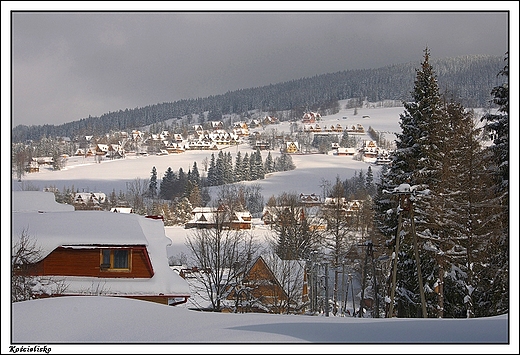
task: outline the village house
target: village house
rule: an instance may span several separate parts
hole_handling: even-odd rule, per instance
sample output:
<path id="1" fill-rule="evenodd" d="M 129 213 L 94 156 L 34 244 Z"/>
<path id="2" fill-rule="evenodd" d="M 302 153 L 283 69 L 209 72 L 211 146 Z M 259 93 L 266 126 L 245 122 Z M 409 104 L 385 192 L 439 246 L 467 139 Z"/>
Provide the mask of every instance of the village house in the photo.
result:
<path id="1" fill-rule="evenodd" d="M 230 211 L 224 206 L 219 206 L 218 208 L 210 207 L 195 207 L 192 211 L 192 217 L 185 225 L 185 229 L 195 228 L 199 229 L 218 228 L 237 230 L 251 229 L 252 225 L 252 217 L 249 211 Z"/>
<path id="2" fill-rule="evenodd" d="M 255 142 L 255 149 L 264 150 L 268 150 L 270 149 L 270 145 L 269 142 L 262 140 Z"/>
<path id="3" fill-rule="evenodd" d="M 300 196 L 300 203 L 306 206 L 318 206 L 322 204 L 323 203 L 320 195 L 316 195 L 315 193 L 310 194 L 306 194 L 300 193 L 299 198 Z"/>
<path id="4" fill-rule="evenodd" d="M 370 140 L 370 141 L 366 140 L 363 145 L 362 150 L 363 161 L 370 163 L 375 163 L 380 151 L 375 141 Z"/>
<path id="5" fill-rule="evenodd" d="M 318 123 L 314 123 L 316 124 L 304 124 L 304 131 L 307 132 L 321 132 L 322 130 L 322 129 Z"/>
<path id="6" fill-rule="evenodd" d="M 56 203 L 53 193 L 33 191 L 13 191 L 12 232 L 12 243 L 16 247 L 24 236 L 31 239 L 39 252 L 36 258 L 26 265 L 14 265 L 15 273 L 31 279 L 33 297 L 38 298 L 65 296 L 97 295 L 132 298 L 170 305 L 185 303 L 190 296 L 189 284 L 169 267 L 166 247 L 172 243 L 166 236 L 163 221 L 129 213 L 113 213 L 106 211 L 75 211 L 73 206 Z"/>
<path id="7" fill-rule="evenodd" d="M 319 113 L 313 112 L 307 112 L 309 113 L 305 113 L 302 118 L 302 123 L 307 124 L 312 124 L 316 122 L 317 120 L 321 119 L 321 115 Z"/>
<path id="8" fill-rule="evenodd" d="M 27 164 L 26 169 L 25 167 L 26 172 L 31 173 L 39 172 L 39 165 L 37 161 L 33 160 Z"/>
<path id="9" fill-rule="evenodd" d="M 262 124 L 265 125 L 275 124 L 279 123 L 279 122 L 278 118 L 271 116 L 265 116 L 263 120 L 262 119 Z"/>
<path id="10" fill-rule="evenodd" d="M 357 125 L 347 126 L 345 130 L 346 131 L 350 133 L 364 133 L 365 131 L 364 127 L 360 124 L 355 124 Z"/>
<path id="11" fill-rule="evenodd" d="M 233 133 L 239 137 L 245 137 L 249 136 L 249 130 L 248 126 L 246 122 L 235 122 L 233 125 Z"/>
<path id="12" fill-rule="evenodd" d="M 246 271 L 241 280 L 231 291 L 228 295 L 227 299 L 234 302 L 234 308 L 238 312 L 281 313 L 304 314 L 308 300 L 307 277 L 304 261 L 296 260 L 282 260 L 276 254 L 259 256 L 250 268 Z"/>
<path id="13" fill-rule="evenodd" d="M 296 153 L 300 150 L 298 142 L 290 141 L 289 142 L 285 142 L 285 152 L 289 154 Z"/>
<path id="14" fill-rule="evenodd" d="M 224 126 L 223 122 L 221 121 L 211 121 L 210 123 L 213 130 L 223 130 Z"/>
<path id="15" fill-rule="evenodd" d="M 74 197 L 73 204 L 75 210 L 103 210 L 103 205 L 106 201 L 106 194 L 101 192 L 93 193 L 95 192 L 77 192 Z"/>
<path id="16" fill-rule="evenodd" d="M 336 147 L 338 148 L 333 148 L 333 154 L 339 156 L 354 156 L 356 153 L 356 148 L 350 147 Z"/>

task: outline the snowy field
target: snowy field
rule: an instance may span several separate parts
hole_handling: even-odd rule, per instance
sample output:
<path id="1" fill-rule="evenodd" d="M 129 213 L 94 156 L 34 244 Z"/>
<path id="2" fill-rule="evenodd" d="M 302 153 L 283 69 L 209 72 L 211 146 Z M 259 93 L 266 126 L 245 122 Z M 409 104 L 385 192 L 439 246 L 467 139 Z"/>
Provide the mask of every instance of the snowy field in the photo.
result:
<path id="1" fill-rule="evenodd" d="M 141 343 L 162 344 L 182 343 L 186 344 L 223 343 L 305 344 L 312 343 L 349 344 L 339 348 L 342 353 L 349 352 L 357 353 L 360 348 L 351 346 L 357 344 L 467 344 L 458 348 L 460 352 L 489 353 L 506 351 L 508 339 L 508 316 L 473 319 L 386 319 L 339 317 L 323 317 L 292 315 L 212 313 L 200 312 L 143 301 L 99 296 L 73 296 L 20 302 L 13 305 L 13 343 L 48 344 L 95 343 L 137 344 Z M 395 352 L 396 348 L 391 346 L 383 347 L 370 347 L 369 352 Z M 332 352 L 336 348 L 326 346 L 319 348 L 310 347 L 306 350 L 321 353 Z M 260 347 L 256 345 L 242 347 L 239 353 L 256 352 Z M 191 353 L 185 348 L 170 345 L 167 349 L 176 353 Z M 132 351 L 160 352 L 162 347 L 143 348 L 138 347 Z M 411 353 L 429 352 L 433 347 L 429 345 Z M 207 351 L 215 353 L 223 348 L 213 344 Z M 398 347 L 399 353 L 407 353 L 412 350 L 402 345 Z M 289 352 L 290 348 L 271 349 L 279 353 Z M 102 348 L 111 353 L 114 347 Z M 468 344 L 483 344 L 474 348 Z M 93 348 L 83 345 L 85 350 Z"/>
<path id="2" fill-rule="evenodd" d="M 21 183 L 13 179 L 13 190 L 20 190 L 30 186 L 40 189 L 52 186 L 60 190 L 73 187 L 81 192 L 103 192 L 108 195 L 115 189 L 116 193 L 126 190 L 127 184 L 137 179 L 149 179 L 154 165 L 157 169 L 158 179 L 162 178 L 168 167 L 177 173 L 180 167 L 187 173 L 196 161 L 199 171 L 203 174 L 203 158 L 210 158 L 212 153 L 217 157 L 218 151 L 189 150 L 180 154 L 139 156 L 129 155 L 124 159 L 106 160 L 96 164 L 94 157 L 70 157 L 64 170 L 41 169 L 38 173 L 25 174 Z M 321 154 L 312 154 L 308 155 L 291 155 L 296 166 L 296 170 L 271 174 L 266 179 L 250 182 L 250 184 L 259 184 L 262 188 L 261 192 L 266 200 L 271 196 L 285 192 L 320 193 L 322 189 L 320 185 L 322 179 L 334 182 L 337 176 L 344 180 L 353 176 L 354 172 L 362 169 L 366 172 L 369 165 L 346 156 L 337 156 Z M 352 109 L 343 109 L 337 114 L 323 117 L 320 126 L 341 124 L 341 126 L 362 124 L 367 131 L 370 125 L 374 130 L 383 132 L 386 140 L 395 140 L 395 132 L 399 131 L 399 115 L 405 111 L 402 106 L 392 108 L 370 108 L 358 109 L 358 114 L 354 117 Z M 241 151 L 242 157 L 247 151 L 249 155 L 255 151 L 246 144 L 223 149 L 225 153 L 230 152 L 234 161 L 237 151 Z M 266 126 L 266 131 L 272 128 L 280 132 L 290 133 L 289 121 L 275 125 Z M 355 135 L 362 140 L 370 140 L 369 136 L 365 134 Z M 277 151 L 271 151 L 273 159 L 281 153 Z M 268 151 L 261 151 L 264 162 Z M 361 117 L 365 115 L 370 115 L 369 120 Z M 379 167 L 373 165 L 374 173 Z M 348 117 L 345 121 L 342 116 Z"/>

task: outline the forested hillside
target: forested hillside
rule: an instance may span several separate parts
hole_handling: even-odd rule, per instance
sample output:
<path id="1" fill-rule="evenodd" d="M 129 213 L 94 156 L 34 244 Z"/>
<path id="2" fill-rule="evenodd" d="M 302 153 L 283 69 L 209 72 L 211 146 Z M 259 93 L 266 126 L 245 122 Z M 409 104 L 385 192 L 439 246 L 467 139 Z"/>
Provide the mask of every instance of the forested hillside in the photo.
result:
<path id="1" fill-rule="evenodd" d="M 207 119 L 218 120 L 225 114 L 237 114 L 246 117 L 249 110 L 260 110 L 264 112 L 288 111 L 292 114 L 284 119 L 301 118 L 302 113 L 307 110 L 317 111 L 330 109 L 340 100 L 352 98 L 362 98 L 372 102 L 388 99 L 392 100 L 407 101 L 411 99 L 411 93 L 418 63 L 413 62 L 374 69 L 348 70 L 259 87 L 238 90 L 204 98 L 198 98 L 155 104 L 144 107 L 128 108 L 106 113 L 98 117 L 83 118 L 57 126 L 48 124 L 33 126 L 20 125 L 12 129 L 12 143 L 30 140 L 39 140 L 44 137 L 97 135 L 112 131 L 130 130 L 171 119 L 208 112 Z M 491 99 L 489 89 L 497 85 L 497 73 L 503 65 L 503 59 L 498 56 L 465 56 L 453 58 L 431 60 L 437 71 L 439 86 L 443 92 L 448 91 L 462 100 L 462 104 L 467 107 L 488 107 Z"/>

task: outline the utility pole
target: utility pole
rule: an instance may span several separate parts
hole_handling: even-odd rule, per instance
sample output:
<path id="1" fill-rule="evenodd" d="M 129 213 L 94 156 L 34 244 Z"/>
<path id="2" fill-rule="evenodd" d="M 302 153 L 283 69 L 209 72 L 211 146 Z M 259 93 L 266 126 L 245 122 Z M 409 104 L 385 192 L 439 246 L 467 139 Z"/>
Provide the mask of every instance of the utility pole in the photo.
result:
<path id="1" fill-rule="evenodd" d="M 344 316 L 344 310 L 346 306 L 346 302 L 345 283 L 345 262 L 343 259 L 342 264 L 342 276 L 341 291 L 340 295 L 341 301 L 340 307 L 341 305 L 341 315 Z"/>
<path id="2" fill-rule="evenodd" d="M 364 296 L 364 292 L 366 287 L 366 280 L 368 272 L 368 260 L 370 257 L 372 268 L 373 286 L 374 292 L 375 310 L 375 314 L 374 318 L 379 318 L 379 299 L 377 283 L 375 263 L 373 253 L 373 244 L 371 240 L 369 240 L 363 245 L 367 247 L 366 252 L 363 270 L 362 286 L 361 293 L 361 303 L 360 308 L 359 317 L 363 317 Z"/>
<path id="3" fill-rule="evenodd" d="M 329 299 L 328 280 L 328 262 L 325 262 L 325 281 L 324 279 L 325 287 L 324 285 L 325 291 L 325 316 L 328 317 L 329 317 Z"/>

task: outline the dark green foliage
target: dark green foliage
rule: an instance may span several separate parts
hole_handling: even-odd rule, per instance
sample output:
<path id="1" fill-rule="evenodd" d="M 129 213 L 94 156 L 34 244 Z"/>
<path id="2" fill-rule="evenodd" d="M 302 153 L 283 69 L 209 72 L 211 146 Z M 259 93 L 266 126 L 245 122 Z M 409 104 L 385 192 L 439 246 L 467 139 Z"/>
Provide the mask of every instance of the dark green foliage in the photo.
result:
<path id="1" fill-rule="evenodd" d="M 147 193 L 148 197 L 152 198 L 152 199 L 157 197 L 157 171 L 155 166 L 153 166 L 149 183 L 148 191 Z"/>
<path id="2" fill-rule="evenodd" d="M 171 168 L 169 166 L 165 173 L 160 184 L 160 193 L 159 195 L 161 198 L 171 200 L 174 196 L 174 187 L 176 179 L 176 178 L 175 174 Z"/>

